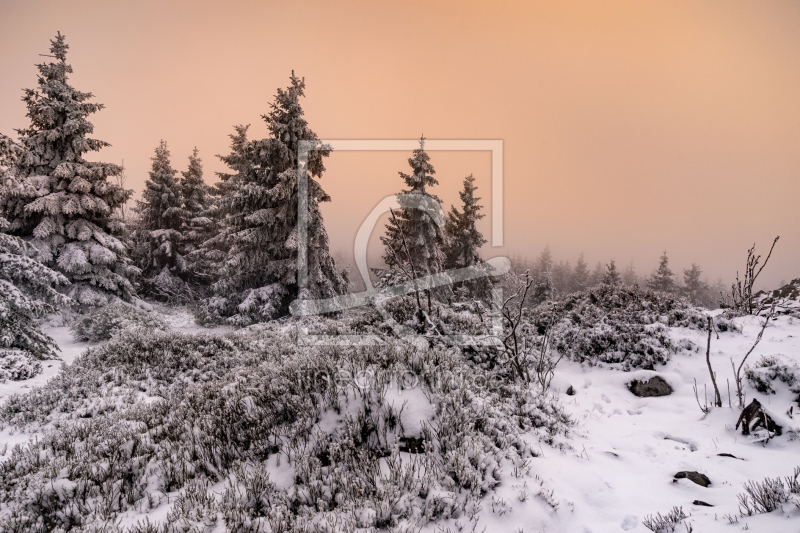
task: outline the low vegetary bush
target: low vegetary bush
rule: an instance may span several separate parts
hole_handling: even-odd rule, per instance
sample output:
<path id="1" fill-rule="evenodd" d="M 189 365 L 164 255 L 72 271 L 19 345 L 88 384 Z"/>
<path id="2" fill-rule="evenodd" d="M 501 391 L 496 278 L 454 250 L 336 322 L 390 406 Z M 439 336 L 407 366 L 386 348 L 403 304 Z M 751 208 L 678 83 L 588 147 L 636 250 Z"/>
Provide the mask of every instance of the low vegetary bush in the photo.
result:
<path id="1" fill-rule="evenodd" d="M 17 349 L 0 348 L 0 383 L 10 380 L 14 381 L 28 379 L 40 373 L 42 369 L 41 361 L 31 358 L 29 353 L 25 351 Z"/>
<path id="2" fill-rule="evenodd" d="M 706 328 L 706 317 L 702 310 L 691 305 L 687 300 L 672 294 L 658 292 L 636 286 L 630 287 L 604 284 L 582 292 L 574 293 L 554 302 L 550 302 L 527 311 L 527 321 L 522 325 L 542 335 L 554 317 L 557 321 L 552 329 L 553 347 L 573 360 L 590 364 L 605 363 L 619 364 L 626 370 L 637 368 L 653 369 L 656 364 L 665 364 L 679 348 L 668 335 L 667 327 Z M 717 325 L 719 329 L 727 331 L 735 328 L 731 322 L 720 318 Z"/>
<path id="3" fill-rule="evenodd" d="M 648 515 L 643 521 L 643 525 L 655 533 L 660 533 L 673 532 L 678 524 L 687 518 L 687 515 L 683 512 L 682 507 L 674 507 L 670 512 L 663 516 L 658 512 L 656 516 Z"/>
<path id="4" fill-rule="evenodd" d="M 0 408 L 0 422 L 20 428 L 43 426 L 49 429 L 35 441 L 15 446 L 0 466 L 0 530 L 93 528 L 157 508 L 169 498 L 173 505 L 160 525 L 140 521 L 128 531 L 173 531 L 212 527 L 221 517 L 227 529 L 239 531 L 347 531 L 359 528 L 412 528 L 430 521 L 477 514 L 480 499 L 497 484 L 500 464 L 519 465 L 538 454 L 521 435 L 534 435 L 556 447 L 572 423 L 554 400 L 508 382 L 467 362 L 456 350 L 437 348 L 422 351 L 398 341 L 375 347 L 302 347 L 278 324 L 270 324 L 224 335 L 194 335 L 138 329 L 121 332 L 104 345 L 89 349 L 43 387 L 10 398 Z M 411 376 L 421 391 L 416 400 L 429 403 L 432 415 L 416 429 L 403 424 L 403 401 L 387 401 L 387 394 Z M 291 463 L 295 473 L 291 487 L 277 488 L 264 465 L 266 460 Z M 209 486 L 222 481 L 222 498 L 213 498 Z M 331 378 L 344 375 L 369 377 L 369 381 Z"/>
<path id="5" fill-rule="evenodd" d="M 152 331 L 157 330 L 168 330 L 169 326 L 155 314 L 137 308 L 128 304 L 120 302 L 98 308 L 84 315 L 78 317 L 71 326 L 71 330 L 76 339 L 86 341 L 95 342 L 108 339 L 124 330 L 136 327 L 141 327 Z"/>
<path id="6" fill-rule="evenodd" d="M 792 387 L 797 381 L 797 377 L 795 373 L 797 369 L 796 365 L 788 365 L 783 362 L 780 357 L 772 355 L 770 356 L 763 356 L 757 361 L 753 367 L 746 368 L 745 372 L 745 376 L 751 386 L 761 393 L 770 394 L 776 394 L 772 384 L 777 381 L 785 383 L 787 387 Z"/>

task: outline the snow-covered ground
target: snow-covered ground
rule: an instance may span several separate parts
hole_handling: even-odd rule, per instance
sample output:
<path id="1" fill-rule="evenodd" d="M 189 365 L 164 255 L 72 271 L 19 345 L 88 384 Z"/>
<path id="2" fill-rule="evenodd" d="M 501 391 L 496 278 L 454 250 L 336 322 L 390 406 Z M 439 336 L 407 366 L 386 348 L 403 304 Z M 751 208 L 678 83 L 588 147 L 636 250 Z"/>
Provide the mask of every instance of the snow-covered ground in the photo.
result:
<path id="1" fill-rule="evenodd" d="M 800 441 L 792 441 L 786 431 L 800 425 L 800 419 L 791 419 L 785 414 L 795 402 L 787 387 L 776 386 L 776 395 L 763 395 L 747 386 L 747 402 L 756 397 L 785 432 L 765 444 L 734 429 L 738 418 L 730 358 L 738 363 L 752 345 L 761 327 L 756 317 L 736 318 L 744 333 L 721 333 L 719 340 L 712 336 L 711 360 L 719 382 L 724 406 L 705 415 L 698 406 L 693 387 L 696 378 L 701 404 L 706 385 L 711 406 L 713 391 L 705 359 L 706 335 L 701 331 L 673 328 L 672 335 L 677 339 L 689 339 L 700 351 L 696 353 L 687 351 L 677 353 L 667 365 L 654 371 L 621 372 L 605 368 L 583 366 L 570 362 L 561 362 L 553 387 L 565 391 L 570 384 L 577 390 L 575 396 L 562 395 L 566 409 L 578 422 L 572 438 L 573 450 L 562 452 L 544 447 L 543 456 L 530 463 L 534 480 L 509 478 L 499 488 L 496 497 L 514 509 L 501 517 L 489 509 L 481 523 L 487 525 L 487 531 L 569 531 L 592 532 L 648 531 L 642 523 L 646 515 L 665 514 L 675 506 L 681 507 L 696 532 L 732 531 L 748 527 L 754 531 L 800 531 L 800 511 L 792 504 L 784 504 L 784 512 L 740 518 L 733 527 L 723 515 L 739 515 L 737 495 L 742 493 L 745 481 L 788 476 L 800 462 Z M 800 320 L 782 316 L 769 328 L 748 361 L 753 363 L 762 355 L 778 355 L 786 362 L 800 363 Z M 675 389 L 670 396 L 637 398 L 625 386 L 633 379 L 646 379 L 658 373 Z M 707 475 L 712 483 L 707 489 L 686 479 L 672 480 L 678 471 L 696 471 Z M 558 504 L 557 511 L 538 496 L 540 479 Z M 731 386 L 733 409 L 728 405 L 727 380 Z M 693 505 L 694 500 L 704 501 L 714 507 Z M 718 455 L 727 452 L 737 458 Z M 680 524 L 675 531 L 685 531 Z"/>
<path id="2" fill-rule="evenodd" d="M 728 382 L 734 395 L 731 359 L 738 363 L 753 343 L 763 320 L 752 316 L 734 319 L 743 332 L 724 332 L 711 338 L 711 359 L 721 391 L 724 406 L 703 414 L 693 391 L 696 380 L 700 403 L 711 405 L 713 391 L 705 362 L 706 332 L 672 327 L 670 334 L 677 341 L 690 341 L 693 348 L 676 353 L 668 364 L 653 371 L 641 370 L 623 372 L 607 366 L 590 366 L 562 360 L 553 383 L 553 390 L 576 423 L 567 442 L 570 448 L 556 449 L 529 438 L 541 456 L 530 460 L 527 472 L 514 471 L 506 464 L 497 490 L 485 497 L 476 531 L 499 532 L 591 532 L 648 531 L 642 522 L 647 515 L 666 514 L 675 506 L 682 508 L 695 532 L 736 531 L 800 531 L 800 509 L 790 502 L 776 512 L 740 518 L 737 497 L 746 481 L 788 476 L 800 462 L 800 444 L 789 432 L 800 424 L 786 412 L 797 402 L 787 385 L 776 381 L 774 395 L 761 394 L 746 384 L 747 402 L 756 397 L 776 422 L 783 426 L 783 435 L 769 440 L 743 436 L 735 427 L 739 413 L 735 396 L 729 399 Z M 754 363 L 763 355 L 779 356 L 787 364 L 800 365 L 800 320 L 783 315 L 770 326 L 747 362 Z M 14 392 L 23 392 L 43 383 L 56 374 L 63 363 L 69 363 L 90 344 L 75 341 L 67 328 L 52 323 L 43 329 L 57 341 L 63 361 L 45 361 L 43 373 L 29 381 L 0 383 L 0 403 Z M 645 380 L 660 374 L 675 391 L 667 397 L 637 398 L 626 386 L 634 379 Z M 187 309 L 157 306 L 154 310 L 177 331 L 192 332 L 200 330 Z M 410 390 L 400 400 L 413 400 L 403 417 L 431 418 L 433 414 L 421 393 L 417 399 Z M 285 464 L 268 465 L 275 481 L 282 485 L 292 484 L 292 468 Z M 673 480 L 678 471 L 698 471 L 712 480 L 707 489 L 686 479 Z M 5 444 L 12 445 L 32 437 L 6 428 L 0 434 L 0 452 Z M 426 527 L 432 531 L 459 531 L 456 519 Z M 321 425 L 336 425 L 337 419 L 322 420 Z M 564 393 L 570 385 L 577 392 L 571 396 Z M 415 420 L 407 419 L 405 425 L 413 428 Z M 739 521 L 731 526 L 727 515 Z M 683 523 L 675 531 L 689 530 Z M 695 501 L 706 502 L 712 506 L 697 505 Z"/>

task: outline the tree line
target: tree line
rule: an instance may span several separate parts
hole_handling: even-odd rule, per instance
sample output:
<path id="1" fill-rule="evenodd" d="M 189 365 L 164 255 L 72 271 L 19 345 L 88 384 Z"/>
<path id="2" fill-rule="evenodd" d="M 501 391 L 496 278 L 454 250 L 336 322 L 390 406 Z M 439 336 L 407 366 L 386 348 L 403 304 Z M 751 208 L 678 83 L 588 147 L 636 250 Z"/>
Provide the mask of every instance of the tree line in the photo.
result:
<path id="1" fill-rule="evenodd" d="M 59 275 L 63 293 L 77 309 L 102 305 L 117 299 L 132 302 L 140 295 L 173 302 L 196 301 L 200 320 L 245 325 L 285 316 L 293 299 L 325 299 L 348 291 L 348 270 L 338 270 L 329 250 L 329 240 L 318 205 L 332 200 L 320 184 L 330 149 L 312 150 L 306 167 L 308 187 L 308 284 L 302 288 L 298 285 L 298 148 L 300 141 L 319 141 L 306 120 L 301 104 L 306 82 L 292 73 L 288 87 L 279 89 L 263 118 L 270 134 L 264 139 L 249 139 L 247 125 L 236 126 L 230 137 L 230 153 L 218 157 L 230 170 L 217 174 L 218 181 L 211 186 L 204 181 L 202 161 L 196 148 L 183 171 L 174 168 L 167 142 L 162 140 L 155 149 L 146 186 L 130 217 L 124 210 L 134 191 L 124 188 L 124 168 L 118 164 L 87 161 L 85 154 L 105 148 L 109 143 L 90 137 L 94 129 L 88 117 L 104 108 L 69 84 L 68 44 L 60 33 L 51 42 L 51 61 L 38 64 L 38 88 L 23 91 L 30 126 L 17 130 L 17 141 L 0 134 L 0 216 L 4 233 L 23 240 L 30 256 Z M 483 216 L 474 176 L 464 178 L 459 205 L 448 209 L 443 223 L 426 210 L 403 207 L 392 212 L 383 237 L 385 270 L 380 272 L 384 285 L 481 263 L 480 248 L 486 241 L 475 225 Z M 644 282 L 652 289 L 670 292 L 681 291 L 698 304 L 709 304 L 712 288 L 700 279 L 701 270 L 696 264 L 684 272 L 684 285 L 677 287 L 665 253 L 657 270 L 644 281 L 637 276 L 631 264 L 620 272 L 614 261 L 591 270 L 581 254 L 574 268 L 567 262 L 555 263 L 548 248 L 534 261 L 516 258 L 516 273 L 530 269 L 535 280 L 530 300 L 534 303 L 602 283 L 631 285 Z M 405 186 L 398 194 L 442 208 L 442 202 L 433 191 L 438 182 L 423 136 L 408 162 L 410 170 L 398 173 Z M 505 282 L 483 278 L 425 293 L 430 310 L 430 299 L 488 298 L 492 285 Z"/>

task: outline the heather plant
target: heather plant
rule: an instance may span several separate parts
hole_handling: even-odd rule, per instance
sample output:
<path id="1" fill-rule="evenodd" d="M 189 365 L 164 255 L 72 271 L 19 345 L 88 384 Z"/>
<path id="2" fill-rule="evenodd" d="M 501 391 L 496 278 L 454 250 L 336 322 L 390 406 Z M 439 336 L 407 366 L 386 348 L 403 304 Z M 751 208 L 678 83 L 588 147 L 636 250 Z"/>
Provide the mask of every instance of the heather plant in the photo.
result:
<path id="1" fill-rule="evenodd" d="M 406 528 L 479 511 L 481 499 L 498 484 L 500 463 L 521 464 L 540 453 L 530 445 L 530 435 L 558 447 L 572 423 L 554 400 L 499 379 L 467 362 L 458 352 L 442 348 L 423 350 L 393 341 L 382 347 L 302 347 L 280 325 L 262 325 L 224 335 L 192 335 L 130 328 L 103 345 L 89 349 L 47 384 L 24 395 L 11 396 L 0 408 L 1 423 L 19 428 L 49 427 L 38 440 L 15 446 L 0 466 L 0 527 L 7 529 L 32 526 L 47 529 L 93 528 L 134 512 L 150 512 L 166 504 L 167 493 L 172 505 L 160 524 L 141 521 L 129 531 L 162 531 L 219 525 L 235 530 L 305 528 L 330 520 L 331 528 Z M 290 488 L 278 488 L 263 467 L 265 461 L 289 462 L 296 471 Z M 430 414 L 418 423 L 403 417 L 405 397 L 429 406 Z M 369 374 L 371 381 L 328 379 L 344 371 L 351 376 Z M 410 386 L 422 392 L 409 396 L 389 391 Z M 221 498 L 212 497 L 210 485 L 223 482 Z M 402 380 L 409 375 L 418 376 L 415 384 Z M 400 459 L 401 452 L 410 453 L 410 460 Z M 334 420 L 336 424 L 320 424 L 321 419 Z"/>
<path id="2" fill-rule="evenodd" d="M 106 340 L 119 333 L 131 328 L 144 328 L 151 331 L 165 331 L 170 328 L 164 321 L 152 312 L 148 312 L 125 303 L 118 303 L 106 306 L 77 317 L 70 326 L 73 335 L 77 340 L 95 342 Z"/>

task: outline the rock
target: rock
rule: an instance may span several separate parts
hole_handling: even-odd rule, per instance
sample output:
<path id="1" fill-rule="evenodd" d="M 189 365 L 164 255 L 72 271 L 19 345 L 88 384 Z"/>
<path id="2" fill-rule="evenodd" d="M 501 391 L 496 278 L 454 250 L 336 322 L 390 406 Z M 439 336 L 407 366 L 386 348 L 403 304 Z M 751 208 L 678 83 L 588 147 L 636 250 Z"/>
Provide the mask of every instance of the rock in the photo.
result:
<path id="1" fill-rule="evenodd" d="M 776 436 L 782 435 L 782 427 L 773 420 L 763 409 L 761 404 L 757 399 L 753 399 L 751 403 L 742 411 L 736 425 L 737 430 L 741 424 L 743 435 L 750 435 L 751 432 L 759 427 L 762 427 Z"/>
<path id="2" fill-rule="evenodd" d="M 740 459 L 739 458 L 729 453 L 720 453 L 716 455 L 723 457 L 727 457 L 736 459 Z"/>
<path id="3" fill-rule="evenodd" d="M 425 444 L 422 438 L 407 437 L 405 438 L 400 438 L 399 451 L 414 454 L 419 454 L 424 453 L 424 448 Z"/>
<path id="4" fill-rule="evenodd" d="M 633 380 L 629 386 L 630 391 L 635 395 L 639 397 L 650 397 L 665 396 L 671 394 L 673 391 L 671 387 L 664 379 L 659 376 L 654 376 L 647 381 Z"/>
<path id="5" fill-rule="evenodd" d="M 704 487 L 708 487 L 711 483 L 710 479 L 705 475 L 701 473 L 694 471 L 682 471 L 675 474 L 674 480 L 686 478 L 695 483 L 699 485 Z"/>
<path id="6" fill-rule="evenodd" d="M 699 500 L 694 500 L 693 503 L 693 505 L 702 506 L 713 507 L 713 505 L 703 501 Z"/>
<path id="7" fill-rule="evenodd" d="M 575 391 L 573 386 L 571 384 L 566 391 L 566 394 L 570 396 L 571 396 L 575 395 Z"/>

